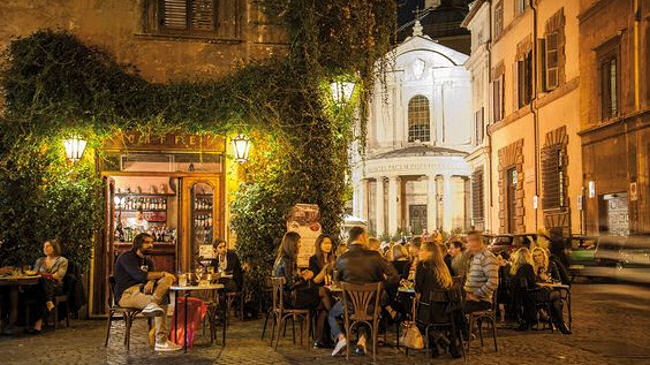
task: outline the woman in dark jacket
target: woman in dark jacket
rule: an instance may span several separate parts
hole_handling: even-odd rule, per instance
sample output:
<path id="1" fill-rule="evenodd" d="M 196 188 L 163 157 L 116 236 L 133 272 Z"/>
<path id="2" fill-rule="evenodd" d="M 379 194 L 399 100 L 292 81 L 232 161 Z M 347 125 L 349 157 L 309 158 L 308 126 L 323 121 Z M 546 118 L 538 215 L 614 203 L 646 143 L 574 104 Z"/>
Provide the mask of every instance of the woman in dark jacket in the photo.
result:
<path id="1" fill-rule="evenodd" d="M 548 252 L 542 248 L 538 247 L 533 250 L 532 256 L 535 268 L 536 278 L 537 282 L 563 282 L 563 276 L 557 263 L 549 260 Z M 551 302 L 551 312 L 549 314 L 558 330 L 564 334 L 570 334 L 571 332 L 566 325 L 563 319 L 563 303 L 561 297 L 561 293 L 554 288 L 544 287 L 539 290 L 542 292 L 544 300 Z"/>
<path id="2" fill-rule="evenodd" d="M 284 293 L 283 297 L 285 306 L 296 309 L 315 309 L 319 303 L 318 290 L 314 291 L 314 286 L 310 285 L 310 280 L 314 275 L 309 271 L 299 272 L 296 264 L 300 241 L 300 235 L 295 232 L 287 232 L 282 239 L 274 265 L 272 275 L 275 277 L 285 277 L 285 282 Z"/>
<path id="3" fill-rule="evenodd" d="M 529 294 L 529 289 L 536 289 L 536 277 L 532 259 L 530 252 L 527 248 L 523 247 L 516 251 L 512 256 L 512 263 L 510 267 L 511 282 L 512 288 L 512 298 L 513 308 L 520 324 L 518 330 L 529 330 L 537 320 L 536 315 L 535 303 L 533 299 Z"/>
<path id="4" fill-rule="evenodd" d="M 318 293 L 320 300 L 317 310 L 316 329 L 316 340 L 313 347 L 321 348 L 328 347 L 328 342 L 330 342 L 329 330 L 327 327 L 327 316 L 332 306 L 332 299 L 329 292 L 324 286 L 329 283 L 335 261 L 333 253 L 333 244 L 331 239 L 328 235 L 321 234 L 317 239 L 315 243 L 315 254 L 309 258 L 309 270 L 312 277 L 312 281 L 318 288 Z"/>
<path id="5" fill-rule="evenodd" d="M 419 256 L 419 262 L 416 269 L 415 280 L 415 288 L 416 292 L 420 297 L 420 304 L 417 314 L 417 320 L 424 326 L 431 323 L 442 322 L 446 322 L 448 319 L 446 315 L 449 305 L 454 304 L 448 302 L 448 296 L 433 298 L 431 295 L 442 294 L 442 290 L 450 289 L 453 285 L 453 281 L 449 270 L 444 261 L 441 245 L 432 242 L 427 242 L 421 245 Z M 458 333 L 452 333 L 449 339 L 450 343 L 450 352 L 453 357 L 460 357 L 458 338 Z M 432 349 L 434 357 L 438 354 L 437 345 L 433 344 Z"/>

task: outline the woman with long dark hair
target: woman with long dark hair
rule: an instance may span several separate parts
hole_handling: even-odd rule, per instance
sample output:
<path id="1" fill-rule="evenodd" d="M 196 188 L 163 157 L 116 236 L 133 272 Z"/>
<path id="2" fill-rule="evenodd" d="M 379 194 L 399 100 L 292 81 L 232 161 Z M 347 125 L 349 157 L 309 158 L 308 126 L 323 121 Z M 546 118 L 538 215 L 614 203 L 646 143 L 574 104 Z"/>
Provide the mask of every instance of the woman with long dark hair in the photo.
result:
<path id="1" fill-rule="evenodd" d="M 298 309 L 316 309 L 320 301 L 318 294 L 318 289 L 308 283 L 313 278 L 313 274 L 308 269 L 301 273 L 297 267 L 297 257 L 300 245 L 301 236 L 295 232 L 287 232 L 282 239 L 275 261 L 272 274 L 275 277 L 285 277 L 284 298 L 284 302 L 287 307 Z"/>
<path id="2" fill-rule="evenodd" d="M 329 278 L 331 277 L 335 261 L 333 250 L 333 243 L 331 238 L 327 235 L 321 234 L 315 242 L 315 254 L 309 258 L 309 270 L 313 276 L 312 281 L 318 288 L 318 293 L 320 300 L 317 310 L 316 331 L 316 340 L 313 347 L 321 348 L 328 347 L 330 342 L 329 331 L 327 327 L 327 316 L 332 306 L 333 301 L 328 290 L 324 287 L 329 283 Z"/>

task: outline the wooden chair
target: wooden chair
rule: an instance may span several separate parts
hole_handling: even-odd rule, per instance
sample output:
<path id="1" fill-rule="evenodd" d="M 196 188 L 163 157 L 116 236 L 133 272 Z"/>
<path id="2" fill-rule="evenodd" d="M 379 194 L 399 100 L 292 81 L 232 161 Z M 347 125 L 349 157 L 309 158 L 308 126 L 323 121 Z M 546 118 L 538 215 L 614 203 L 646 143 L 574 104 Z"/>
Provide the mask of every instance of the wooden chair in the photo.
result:
<path id="1" fill-rule="evenodd" d="M 273 298 L 271 314 L 273 322 L 271 333 L 271 346 L 277 334 L 276 342 L 274 347 L 276 350 L 280 339 L 280 333 L 283 322 L 285 325 L 285 333 L 286 331 L 286 324 L 288 319 L 292 319 L 293 329 L 293 342 L 295 345 L 295 323 L 298 318 L 301 318 L 300 327 L 300 343 L 303 344 L 303 329 L 305 322 L 308 327 L 308 337 L 307 346 L 310 347 L 311 333 L 311 311 L 308 309 L 286 309 L 284 306 L 284 286 L 286 282 L 285 277 L 271 277 L 272 289 L 272 300 Z"/>
<path id="2" fill-rule="evenodd" d="M 59 296 L 55 296 L 53 302 L 55 304 L 55 308 L 53 310 L 54 314 L 53 318 L 54 322 L 53 326 L 55 330 L 57 329 L 60 321 L 59 314 L 60 310 L 63 310 L 64 316 L 65 314 L 66 328 L 70 327 L 69 320 L 70 314 L 70 310 L 68 302 L 68 295 L 61 295 Z"/>
<path id="3" fill-rule="evenodd" d="M 135 318 L 141 311 L 141 309 L 120 306 L 114 302 L 114 297 L 115 278 L 112 276 L 109 277 L 109 292 L 107 298 L 108 317 L 107 318 L 107 329 L 105 341 L 105 347 L 107 347 L 109 341 L 112 322 L 113 320 L 113 316 L 118 313 L 122 314 L 122 317 L 125 322 L 125 329 L 124 344 L 129 351 L 130 347 L 130 334 L 132 325 Z M 151 319 L 148 319 L 149 329 L 151 329 Z"/>
<path id="4" fill-rule="evenodd" d="M 237 309 L 237 313 L 239 316 L 240 320 L 244 321 L 244 316 L 243 312 L 244 306 L 244 293 L 243 289 L 240 291 L 234 292 L 230 292 L 226 293 L 227 307 L 228 312 L 231 313 L 233 308 L 234 302 L 238 297 L 239 299 L 239 306 Z"/>
<path id="5" fill-rule="evenodd" d="M 468 314 L 469 330 L 469 334 L 467 342 L 467 353 L 469 353 L 470 346 L 471 340 L 471 332 L 474 327 L 475 323 L 477 327 L 481 345 L 482 348 L 484 343 L 483 338 L 482 327 L 483 321 L 487 321 L 491 325 L 495 351 L 498 352 L 497 336 L 496 321 L 496 312 L 497 300 L 496 289 L 493 294 L 492 303 L 491 308 L 485 310 L 473 312 Z"/>
<path id="6" fill-rule="evenodd" d="M 376 351 L 379 326 L 378 325 L 380 309 L 380 305 L 379 301 L 382 293 L 382 283 L 353 284 L 351 283 L 341 282 L 341 287 L 343 291 L 343 312 L 345 332 L 349 339 L 352 330 L 358 325 L 364 324 L 370 327 L 371 331 L 373 352 L 373 361 L 376 361 Z M 349 359 L 350 346 L 346 346 L 346 359 Z"/>
<path id="7" fill-rule="evenodd" d="M 451 343 L 451 341 L 457 341 L 458 345 L 458 349 L 465 358 L 465 354 L 461 332 L 458 326 L 461 325 L 456 322 L 456 312 L 448 310 L 444 314 L 444 320 L 440 321 L 436 320 L 431 320 L 427 323 L 415 320 L 425 328 L 424 338 L 425 340 L 425 350 L 431 352 L 432 349 L 430 341 L 430 335 L 431 331 L 437 332 L 448 331 L 452 337 L 440 336 L 440 338 L 444 339 Z M 462 295 L 460 286 L 455 284 L 451 289 L 432 290 L 424 302 L 418 295 L 418 306 L 435 306 L 439 308 L 448 308 L 449 304 L 454 302 L 459 303 L 458 311 L 462 311 L 460 304 L 462 300 Z"/>

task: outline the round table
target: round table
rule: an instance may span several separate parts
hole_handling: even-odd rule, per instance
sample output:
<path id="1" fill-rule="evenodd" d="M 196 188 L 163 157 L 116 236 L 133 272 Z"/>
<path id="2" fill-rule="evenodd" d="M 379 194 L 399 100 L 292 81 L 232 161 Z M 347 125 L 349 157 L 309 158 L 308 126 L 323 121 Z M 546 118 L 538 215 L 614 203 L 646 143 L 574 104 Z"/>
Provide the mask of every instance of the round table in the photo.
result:
<path id="1" fill-rule="evenodd" d="M 187 326 L 188 326 L 187 320 L 188 312 L 188 298 L 191 291 L 218 291 L 225 288 L 224 284 L 214 283 L 216 284 L 200 285 L 189 285 L 183 286 L 177 285 L 171 286 L 169 290 L 175 293 L 174 298 L 174 339 L 176 339 L 177 321 L 178 293 L 183 292 L 185 300 L 184 321 L 184 331 L 185 337 L 183 347 L 184 352 L 187 352 L 188 336 Z M 222 343 L 225 347 L 227 315 L 227 308 L 224 312 L 224 322 L 222 338 Z M 225 303 L 225 299 L 220 302 Z"/>
<path id="2" fill-rule="evenodd" d="M 18 294 L 20 287 L 37 285 L 41 277 L 40 275 L 0 275 L 0 286 L 8 286 L 10 291 L 9 295 L 11 303 L 11 309 L 9 315 L 9 319 L 7 328 L 12 328 L 17 321 Z"/>

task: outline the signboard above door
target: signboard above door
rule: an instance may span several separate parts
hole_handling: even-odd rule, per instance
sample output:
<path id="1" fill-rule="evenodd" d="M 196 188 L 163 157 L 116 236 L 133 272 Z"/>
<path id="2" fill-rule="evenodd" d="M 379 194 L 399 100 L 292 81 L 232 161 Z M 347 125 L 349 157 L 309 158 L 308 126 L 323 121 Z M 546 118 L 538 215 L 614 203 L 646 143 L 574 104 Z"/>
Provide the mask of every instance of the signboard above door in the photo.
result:
<path id="1" fill-rule="evenodd" d="M 104 145 L 104 150 L 114 152 L 122 151 L 123 152 L 131 151 L 136 152 L 191 152 L 214 153 L 225 153 L 226 147 L 226 141 L 224 136 L 211 134 L 201 135 L 190 135 L 179 133 L 157 134 L 153 133 L 149 134 L 145 134 L 137 131 L 132 131 L 119 134 L 107 139 Z"/>

